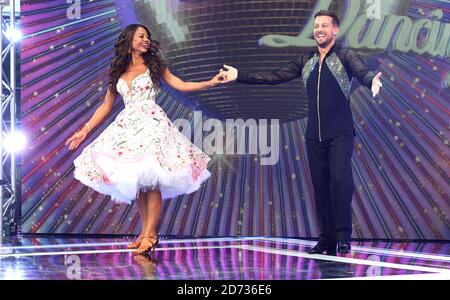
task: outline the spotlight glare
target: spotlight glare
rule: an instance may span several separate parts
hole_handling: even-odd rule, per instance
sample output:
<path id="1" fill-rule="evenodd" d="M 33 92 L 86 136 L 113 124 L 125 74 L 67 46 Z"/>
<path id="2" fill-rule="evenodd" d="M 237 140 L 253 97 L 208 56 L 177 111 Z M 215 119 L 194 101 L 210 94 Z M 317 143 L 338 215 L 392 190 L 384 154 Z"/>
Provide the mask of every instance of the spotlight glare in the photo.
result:
<path id="1" fill-rule="evenodd" d="M 18 41 L 22 38 L 22 34 L 20 30 L 17 28 L 8 27 L 5 33 L 5 34 L 10 41 Z"/>
<path id="2" fill-rule="evenodd" d="M 25 147 L 27 143 L 27 140 L 25 136 L 22 132 L 17 131 L 15 132 L 10 133 L 4 137 L 4 145 L 5 149 L 9 152 L 18 152 L 22 151 Z"/>

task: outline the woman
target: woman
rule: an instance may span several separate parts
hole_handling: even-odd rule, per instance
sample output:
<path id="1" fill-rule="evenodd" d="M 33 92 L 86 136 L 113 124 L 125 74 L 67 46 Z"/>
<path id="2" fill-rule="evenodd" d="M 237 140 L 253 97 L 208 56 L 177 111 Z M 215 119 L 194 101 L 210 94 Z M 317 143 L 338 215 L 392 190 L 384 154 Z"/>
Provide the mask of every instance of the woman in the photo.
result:
<path id="1" fill-rule="evenodd" d="M 144 25 L 133 24 L 126 27 L 120 35 L 115 47 L 115 54 L 110 71 L 109 87 L 103 102 L 83 128 L 66 141 L 70 150 L 76 149 L 93 129 L 110 113 L 117 95 L 121 95 L 125 103 L 125 109 L 121 111 L 113 122 L 90 144 L 82 152 L 74 161 L 75 168 L 74 175 L 79 181 L 101 193 L 110 195 L 113 200 L 130 203 L 137 198 L 137 206 L 142 224 L 140 235 L 128 248 L 135 249 L 136 253 L 144 253 L 155 249 L 158 242 L 157 227 L 163 199 L 194 192 L 210 175 L 207 166 L 210 158 L 186 138 L 171 122 L 161 108 L 155 102 L 158 86 L 161 79 L 174 89 L 184 92 L 196 91 L 216 86 L 221 80 L 220 73 L 207 82 L 185 82 L 172 74 L 161 57 L 157 41 L 151 40 L 150 32 Z"/>

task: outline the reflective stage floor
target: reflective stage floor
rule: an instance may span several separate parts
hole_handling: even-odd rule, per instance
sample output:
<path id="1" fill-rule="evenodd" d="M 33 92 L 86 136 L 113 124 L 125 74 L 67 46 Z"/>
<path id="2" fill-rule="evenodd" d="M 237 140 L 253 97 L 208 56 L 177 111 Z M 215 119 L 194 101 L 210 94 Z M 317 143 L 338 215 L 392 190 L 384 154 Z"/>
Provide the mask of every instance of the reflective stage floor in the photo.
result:
<path id="1" fill-rule="evenodd" d="M 42 279 L 65 280 L 72 279 L 91 280 L 151 279 L 172 280 L 301 280 L 324 279 L 450 279 L 450 243 L 352 242 L 352 252 L 345 255 L 330 256 L 326 255 L 310 255 L 305 252 L 317 242 L 308 240 L 262 237 L 234 238 L 164 239 L 160 241 L 154 257 L 137 256 L 125 247 L 130 238 L 92 238 L 32 237 L 25 236 L 20 238 L 14 237 L 3 239 L 0 248 L 0 279 Z"/>

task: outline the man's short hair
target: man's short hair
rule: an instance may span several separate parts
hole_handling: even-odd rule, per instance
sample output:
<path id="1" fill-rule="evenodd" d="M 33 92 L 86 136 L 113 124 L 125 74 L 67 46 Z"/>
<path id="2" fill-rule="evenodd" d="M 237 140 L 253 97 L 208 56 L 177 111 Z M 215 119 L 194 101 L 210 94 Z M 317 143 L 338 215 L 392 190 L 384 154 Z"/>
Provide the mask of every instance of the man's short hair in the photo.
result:
<path id="1" fill-rule="evenodd" d="M 320 10 L 315 14 L 314 19 L 319 16 L 328 16 L 332 18 L 333 20 L 333 26 L 335 27 L 339 27 L 339 20 L 336 14 L 330 11 L 326 10 Z"/>

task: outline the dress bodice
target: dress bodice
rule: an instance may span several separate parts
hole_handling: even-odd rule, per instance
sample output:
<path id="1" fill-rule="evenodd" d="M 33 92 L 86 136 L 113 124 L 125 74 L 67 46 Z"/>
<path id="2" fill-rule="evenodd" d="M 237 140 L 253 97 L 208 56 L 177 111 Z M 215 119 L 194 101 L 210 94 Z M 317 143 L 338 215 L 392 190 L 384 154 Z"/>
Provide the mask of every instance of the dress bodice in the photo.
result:
<path id="1" fill-rule="evenodd" d="M 148 104 L 154 104 L 157 93 L 150 75 L 150 70 L 147 68 L 146 72 L 139 75 L 134 78 L 131 83 L 131 91 L 126 81 L 121 78 L 120 77 L 116 86 L 117 90 L 122 97 L 126 107 L 131 105 Z"/>

